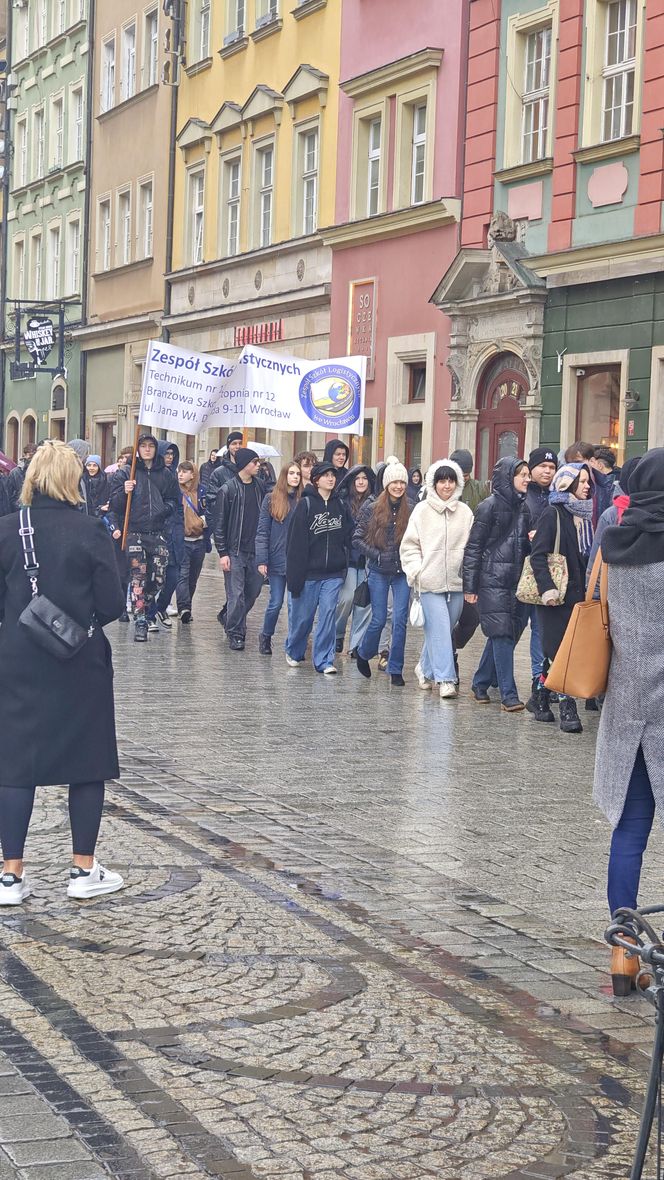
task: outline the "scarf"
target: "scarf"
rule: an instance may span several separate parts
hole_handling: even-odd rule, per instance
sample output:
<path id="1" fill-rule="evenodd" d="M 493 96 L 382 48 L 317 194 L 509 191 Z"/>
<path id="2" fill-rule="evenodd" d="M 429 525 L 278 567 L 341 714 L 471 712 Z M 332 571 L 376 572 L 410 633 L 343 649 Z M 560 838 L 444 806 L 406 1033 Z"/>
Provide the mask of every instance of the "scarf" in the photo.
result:
<path id="1" fill-rule="evenodd" d="M 583 470 L 590 472 L 587 464 L 574 462 L 565 464 L 558 469 L 551 483 L 549 497 L 549 504 L 555 505 L 560 504 L 572 515 L 576 529 L 578 546 L 580 554 L 587 557 L 592 547 L 594 531 L 593 526 L 593 499 L 578 500 L 569 490 Z"/>
<path id="2" fill-rule="evenodd" d="M 646 453 L 630 475 L 629 484 L 630 503 L 623 515 L 621 524 L 605 530 L 601 545 L 603 557 L 610 565 L 639 566 L 664 562 L 664 448 L 654 448 Z"/>

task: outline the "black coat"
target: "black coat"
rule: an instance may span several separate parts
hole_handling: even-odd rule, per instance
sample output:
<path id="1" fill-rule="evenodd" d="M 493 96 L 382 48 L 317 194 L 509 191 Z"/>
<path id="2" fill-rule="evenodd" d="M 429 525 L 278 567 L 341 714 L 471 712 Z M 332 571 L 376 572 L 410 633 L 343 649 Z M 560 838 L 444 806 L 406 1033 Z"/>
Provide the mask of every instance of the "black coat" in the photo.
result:
<path id="1" fill-rule="evenodd" d="M 182 517 L 181 496 L 177 479 L 173 471 L 166 466 L 162 455 L 157 454 L 149 469 L 140 457 L 136 463 L 135 476 L 136 486 L 132 496 L 129 520 L 129 532 L 161 534 L 169 538 L 172 518 Z M 130 466 L 118 468 L 112 478 L 110 494 L 110 508 L 118 522 L 124 520 L 127 498 L 123 485 L 130 477 Z"/>
<path id="2" fill-rule="evenodd" d="M 100 515 L 99 511 L 102 506 L 109 503 L 110 495 L 110 479 L 103 471 L 92 477 L 86 469 L 81 477 L 85 486 L 86 510 L 88 514 L 93 516 Z"/>
<path id="3" fill-rule="evenodd" d="M 217 464 L 212 472 L 206 485 L 207 515 L 208 521 L 215 527 L 218 509 L 217 506 L 218 497 L 222 487 L 237 476 L 238 470 L 236 465 L 229 455 L 225 455 L 221 460 L 217 460 Z"/>
<path id="4" fill-rule="evenodd" d="M 245 496 L 255 495 L 257 502 L 259 515 L 261 506 L 265 497 L 263 482 L 257 477 L 253 477 L 250 484 L 244 484 L 238 475 L 223 485 L 217 498 L 214 529 L 214 542 L 220 557 L 238 555 L 240 551 L 245 501 Z"/>
<path id="5" fill-rule="evenodd" d="M 512 483 L 519 459 L 503 458 L 495 466 L 492 477 L 492 494 L 479 504 L 464 555 L 463 566 L 463 593 L 477 594 L 482 632 L 489 638 L 508 636 L 517 640 L 523 628 L 525 610 L 516 598 L 515 592 L 529 547 L 528 536 L 528 521 L 524 497 L 517 494 Z"/>
<path id="6" fill-rule="evenodd" d="M 570 618 L 573 606 L 585 598 L 586 560 L 579 551 L 576 527 L 572 515 L 561 505 L 549 505 L 539 519 L 537 531 L 532 543 L 531 562 L 540 595 L 555 587 L 548 569 L 547 555 L 554 553 L 557 519 L 560 518 L 560 543 L 559 552 L 566 557 L 569 579 L 564 603 L 559 606 L 537 607 L 544 654 L 551 661 L 555 656 Z"/>
<path id="7" fill-rule="evenodd" d="M 526 506 L 529 518 L 529 531 L 536 530 L 539 525 L 539 521 L 542 515 L 548 507 L 549 495 L 549 490 L 543 488 L 531 480 L 526 493 Z"/>
<path id="8" fill-rule="evenodd" d="M 117 572 L 113 544 L 101 520 L 92 518 L 63 502 L 36 495 L 31 512 L 39 574 L 39 589 L 83 626 L 88 626 L 94 613 L 98 621 L 94 634 L 73 658 L 63 662 L 34 644 L 16 621 L 32 596 L 24 568 L 17 513 L 0 520 L 0 763 L 1 785 L 24 787 L 47 784 L 100 781 L 119 776 L 114 718 L 113 675 L 110 645 L 100 627 L 118 618 L 126 604 Z"/>

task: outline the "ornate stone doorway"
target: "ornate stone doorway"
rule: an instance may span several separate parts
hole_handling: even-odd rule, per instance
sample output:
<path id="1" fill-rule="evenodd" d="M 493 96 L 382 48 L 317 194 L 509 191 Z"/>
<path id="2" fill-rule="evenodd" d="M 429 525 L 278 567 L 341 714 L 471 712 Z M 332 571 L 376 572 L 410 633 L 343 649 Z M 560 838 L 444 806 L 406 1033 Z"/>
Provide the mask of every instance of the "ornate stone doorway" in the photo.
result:
<path id="1" fill-rule="evenodd" d="M 496 462 L 501 458 L 522 456 L 524 452 L 526 428 L 526 418 L 523 410 L 529 390 L 529 379 L 522 361 L 514 353 L 502 353 L 487 365 L 480 379 L 477 402 L 478 412 L 475 469 L 478 478 L 484 480 L 489 478 Z"/>

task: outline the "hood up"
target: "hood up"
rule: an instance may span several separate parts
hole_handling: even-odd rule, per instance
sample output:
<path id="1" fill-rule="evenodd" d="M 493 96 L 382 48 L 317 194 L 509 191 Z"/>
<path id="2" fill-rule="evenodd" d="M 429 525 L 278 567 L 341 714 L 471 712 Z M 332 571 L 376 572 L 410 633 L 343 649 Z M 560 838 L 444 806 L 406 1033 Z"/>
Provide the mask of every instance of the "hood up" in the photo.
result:
<path id="1" fill-rule="evenodd" d="M 171 465 L 171 470 L 176 470 L 180 460 L 180 454 L 179 447 L 173 442 L 166 440 L 162 440 L 158 442 L 158 454 L 165 460 L 165 455 L 168 450 L 172 450 L 174 453 L 174 459 Z"/>
<path id="2" fill-rule="evenodd" d="M 139 437 L 138 441 L 139 447 L 142 442 L 149 440 L 155 443 L 156 449 L 156 454 L 152 464 L 151 470 L 157 470 L 165 467 L 163 456 L 163 452 L 160 454 L 160 441 L 154 435 L 149 432 L 144 432 Z M 147 471 L 145 464 L 139 454 L 137 460 L 137 467 Z M 129 462 L 125 466 L 130 467 Z"/>
<path id="3" fill-rule="evenodd" d="M 463 472 L 459 464 L 450 459 L 446 458 L 433 462 L 427 470 L 424 482 L 427 492 L 425 503 L 437 511 L 443 511 L 460 500 L 465 485 Z M 437 494 L 434 487 L 434 480 L 435 472 L 442 467 L 449 467 L 454 473 L 456 477 L 456 488 L 448 501 L 443 501 Z"/>
<path id="4" fill-rule="evenodd" d="M 335 450 L 339 448 L 344 448 L 346 457 L 345 462 L 347 464 L 350 452 L 348 447 L 341 439 L 333 439 L 325 445 L 323 460 L 328 462 L 332 462 L 332 457 Z"/>
<path id="5" fill-rule="evenodd" d="M 517 469 L 526 463 L 522 458 L 505 457 L 498 460 L 492 472 L 491 485 L 492 493 L 508 506 L 511 510 L 523 502 L 525 496 L 516 492 L 513 482 Z"/>
<path id="6" fill-rule="evenodd" d="M 358 464 L 349 470 L 337 484 L 337 491 L 350 495 L 354 479 L 361 473 L 366 474 L 369 484 L 370 493 L 374 492 L 376 481 L 376 476 L 372 468 L 368 465 Z"/>

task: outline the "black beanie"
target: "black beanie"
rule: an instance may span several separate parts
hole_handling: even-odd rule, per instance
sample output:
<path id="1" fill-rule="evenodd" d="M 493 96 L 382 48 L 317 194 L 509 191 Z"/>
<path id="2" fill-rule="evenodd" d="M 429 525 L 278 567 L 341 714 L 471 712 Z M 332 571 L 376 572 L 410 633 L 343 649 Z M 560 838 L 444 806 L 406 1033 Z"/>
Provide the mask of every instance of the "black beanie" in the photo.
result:
<path id="1" fill-rule="evenodd" d="M 243 441 L 243 433 L 240 431 L 231 431 L 228 435 L 226 441 L 226 445 L 228 446 L 234 441 Z"/>
<path id="2" fill-rule="evenodd" d="M 260 459 L 256 452 L 248 448 L 241 448 L 236 451 L 234 458 L 238 471 L 238 472 L 244 469 L 250 462 Z"/>
<path id="3" fill-rule="evenodd" d="M 449 457 L 452 461 L 456 462 L 461 469 L 464 475 L 470 475 L 473 469 L 473 458 L 470 451 L 463 449 L 456 449 Z"/>
<path id="4" fill-rule="evenodd" d="M 540 447 L 535 449 L 529 454 L 528 465 L 530 469 L 546 462 L 553 463 L 557 469 L 558 464 L 557 457 L 551 448 L 544 447 Z"/>

